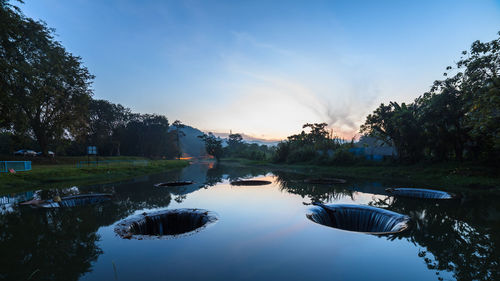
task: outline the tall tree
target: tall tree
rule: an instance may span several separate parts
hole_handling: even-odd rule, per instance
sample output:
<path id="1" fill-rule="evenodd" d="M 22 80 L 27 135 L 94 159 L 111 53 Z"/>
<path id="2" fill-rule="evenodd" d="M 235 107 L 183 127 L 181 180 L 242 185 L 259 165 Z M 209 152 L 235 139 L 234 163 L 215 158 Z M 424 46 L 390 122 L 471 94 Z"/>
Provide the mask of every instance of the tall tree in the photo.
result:
<path id="1" fill-rule="evenodd" d="M 133 114 L 130 121 L 126 125 L 115 130 L 113 137 L 116 140 L 120 142 L 121 151 L 126 155 L 135 155 L 153 157 L 168 157 L 168 147 L 171 143 L 168 119 L 164 116 L 160 115 L 142 114 Z"/>
<path id="2" fill-rule="evenodd" d="M 232 133 L 228 135 L 227 145 L 224 149 L 224 153 L 226 157 L 241 157 L 243 153 L 244 145 L 243 139 L 241 135 L 242 134 L 232 134 Z"/>
<path id="3" fill-rule="evenodd" d="M 500 79 L 498 75 L 500 71 L 500 37 L 489 42 L 483 42 L 477 41 L 472 44 L 470 52 L 464 51 L 463 56 L 457 63 L 455 67 L 447 66 L 447 70 L 455 75 L 448 77 L 448 73 L 444 73 L 447 79 L 435 81 L 429 92 L 416 99 L 414 103 L 406 105 L 392 102 L 387 107 L 383 104 L 367 117 L 365 124 L 361 126 L 361 132 L 373 135 L 389 143 L 393 143 L 402 159 L 413 161 L 420 159 L 422 155 L 438 160 L 455 159 L 460 160 L 464 157 L 494 161 L 500 160 Z"/>
<path id="4" fill-rule="evenodd" d="M 222 140 L 211 133 L 208 133 L 197 137 L 201 138 L 204 141 L 206 150 L 208 154 L 213 156 L 218 162 L 222 156 L 223 152 L 222 145 Z"/>
<path id="5" fill-rule="evenodd" d="M 429 155 L 433 159 L 440 160 L 455 159 L 462 160 L 466 142 L 470 139 L 468 136 L 468 131 L 464 123 L 465 116 L 467 109 L 465 105 L 464 95 L 460 85 L 461 75 L 456 76 L 442 81 L 436 81 L 430 92 L 426 93 L 414 101 L 417 107 L 419 121 L 422 126 L 423 134 L 425 145 Z"/>
<path id="6" fill-rule="evenodd" d="M 310 132 L 307 137 L 309 142 L 315 143 L 319 143 L 325 140 L 328 136 L 329 135 L 327 129 L 326 131 L 326 127 L 329 125 L 326 123 L 307 123 L 303 125 L 303 129 L 308 128 L 310 129 Z"/>
<path id="7" fill-rule="evenodd" d="M 172 126 L 176 128 L 175 130 L 176 138 L 177 154 L 177 158 L 180 159 L 182 155 L 182 152 L 180 138 L 183 136 L 185 136 L 185 133 L 180 130 L 186 126 L 179 120 L 177 120 L 172 123 Z"/>
<path id="8" fill-rule="evenodd" d="M 366 134 L 373 136 L 383 141 L 389 145 L 394 145 L 397 151 L 399 159 L 403 161 L 414 162 L 422 158 L 423 150 L 423 145 L 422 130 L 418 118 L 417 108 L 415 104 L 408 104 L 402 103 L 401 105 L 395 102 L 392 102 L 388 105 L 381 104 L 372 114 L 368 115 L 365 122 L 361 127 L 360 132 Z"/>
<path id="9" fill-rule="evenodd" d="M 500 52 L 500 32 L 498 32 L 499 37 L 489 42 L 485 42 L 475 41 L 472 45 L 469 53 L 463 52 L 464 55 L 468 54 L 468 57 L 461 59 L 457 64 L 457 68 L 465 67 L 464 73 L 463 86 L 465 92 L 470 102 L 466 116 L 466 124 L 471 130 L 471 136 L 481 149 L 482 157 L 494 161 L 500 160 Z"/>
<path id="10" fill-rule="evenodd" d="M 16 133 L 31 135 L 35 137 L 42 151 L 46 156 L 49 143 L 62 137 L 77 133 L 84 126 L 88 103 L 93 92 L 90 87 L 93 77 L 81 63 L 81 59 L 66 51 L 64 47 L 53 38 L 54 30 L 49 28 L 42 22 L 25 17 L 19 10 L 10 5 L 6 1 L 2 1 L 0 5 L 2 20 L 1 24 L 0 59 L 2 67 L 0 84 L 2 93 L 0 109 L 5 116 L 0 122 L 5 126 L 12 126 Z M 17 106 L 14 111 L 13 105 Z"/>
<path id="11" fill-rule="evenodd" d="M 131 117 L 132 115 L 130 109 L 126 108 L 119 104 L 114 104 L 105 100 L 91 100 L 89 105 L 88 116 L 88 137 L 87 144 L 97 146 L 101 154 L 114 155 L 112 154 L 120 155 L 120 144 L 119 140 L 113 138 L 114 131 L 121 126 L 125 126 Z"/>

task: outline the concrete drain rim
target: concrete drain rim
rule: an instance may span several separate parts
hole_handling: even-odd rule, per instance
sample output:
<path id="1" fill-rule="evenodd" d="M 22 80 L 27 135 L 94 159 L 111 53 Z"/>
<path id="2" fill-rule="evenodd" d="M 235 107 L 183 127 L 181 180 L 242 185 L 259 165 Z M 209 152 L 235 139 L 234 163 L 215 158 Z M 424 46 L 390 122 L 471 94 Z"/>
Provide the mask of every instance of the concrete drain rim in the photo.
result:
<path id="1" fill-rule="evenodd" d="M 124 239 L 147 240 L 162 240 L 179 238 L 192 235 L 202 231 L 218 222 L 218 215 L 211 211 L 195 208 L 182 208 L 180 209 L 169 209 L 139 214 L 129 217 L 118 222 L 115 227 L 114 232 L 120 237 Z M 166 235 L 154 235 L 136 234 L 131 230 L 134 224 L 146 219 L 146 217 L 152 217 L 173 214 L 178 214 L 181 213 L 186 213 L 197 214 L 207 219 L 202 225 L 190 231 L 178 234 Z"/>

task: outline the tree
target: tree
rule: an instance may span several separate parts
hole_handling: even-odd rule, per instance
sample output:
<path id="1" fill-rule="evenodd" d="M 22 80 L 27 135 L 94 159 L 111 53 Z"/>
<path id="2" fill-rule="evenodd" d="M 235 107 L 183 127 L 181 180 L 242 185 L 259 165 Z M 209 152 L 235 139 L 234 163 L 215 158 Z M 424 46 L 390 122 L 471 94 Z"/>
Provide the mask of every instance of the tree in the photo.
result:
<path id="1" fill-rule="evenodd" d="M 415 104 L 406 105 L 405 103 L 400 104 L 392 102 L 388 105 L 381 104 L 372 114 L 367 116 L 365 123 L 361 126 L 360 133 L 367 134 L 377 138 L 383 141 L 389 145 L 394 145 L 399 156 L 400 160 L 412 162 L 420 160 L 423 152 L 423 145 L 422 130 L 418 119 L 417 108 Z"/>
<path id="2" fill-rule="evenodd" d="M 310 124 L 312 123 L 307 123 L 303 125 L 302 129 L 309 128 L 310 132 L 307 136 L 308 141 L 314 143 L 319 143 L 323 141 L 328 138 L 328 132 L 325 128 L 329 125 L 326 123 L 316 123 Z"/>
<path id="3" fill-rule="evenodd" d="M 169 132 L 169 125 L 168 120 L 165 116 L 152 114 L 131 114 L 130 121 L 124 126 L 117 128 L 113 134 L 113 139 L 119 142 L 121 150 L 125 155 L 134 155 L 152 157 L 161 157 L 165 156 L 169 157 L 168 152 L 168 148 L 171 143 L 171 138 Z"/>
<path id="4" fill-rule="evenodd" d="M 457 64 L 457 68 L 464 67 L 463 76 L 463 88 L 468 100 L 466 118 L 465 122 L 467 126 L 471 130 L 470 134 L 474 141 L 479 146 L 483 158 L 497 162 L 500 157 L 500 80 L 499 76 L 500 70 L 500 32 L 498 32 L 499 37 L 489 42 L 485 42 L 475 41 L 472 45 L 469 53 L 463 52 L 464 55 L 469 54 L 469 56 L 460 60 Z"/>
<path id="5" fill-rule="evenodd" d="M 244 152 L 245 145 L 242 138 L 241 134 L 230 134 L 228 137 L 227 145 L 224 149 L 224 153 L 226 157 L 242 157 Z"/>
<path id="6" fill-rule="evenodd" d="M 447 67 L 447 72 L 456 72 L 454 76 L 448 77 L 448 73 L 444 73 L 447 79 L 435 81 L 430 91 L 417 98 L 414 103 L 406 105 L 392 102 L 387 106 L 383 104 L 367 117 L 366 121 L 361 127 L 361 133 L 369 134 L 395 146 L 398 152 L 400 159 L 414 162 L 420 160 L 424 156 L 441 161 L 449 159 L 462 160 L 463 157 L 493 161 L 497 161 L 500 157 L 500 80 L 498 76 L 500 69 L 500 38 L 485 43 L 478 41 L 473 43 L 469 52 L 462 52 L 463 57 L 457 62 L 456 67 Z"/>
<path id="7" fill-rule="evenodd" d="M 172 126 L 176 128 L 175 130 L 176 136 L 177 155 L 177 159 L 178 157 L 180 159 L 182 155 L 182 151 L 180 141 L 180 137 L 185 136 L 185 133 L 180 130 L 181 129 L 185 127 L 185 125 L 180 122 L 182 121 L 177 120 L 172 123 Z"/>
<path id="8" fill-rule="evenodd" d="M 430 157 L 437 160 L 444 160 L 452 158 L 462 160 L 466 143 L 469 142 L 468 131 L 464 123 L 466 109 L 463 91 L 460 86 L 460 76 L 456 76 L 442 81 L 436 81 L 431 91 L 416 99 L 415 103 L 418 109 L 418 118 L 423 130 L 423 136 L 426 142 L 425 146 L 428 151 Z"/>
<path id="9" fill-rule="evenodd" d="M 475 141 L 480 143 L 484 147 L 483 151 L 484 157 L 494 161 L 500 159 L 500 78 L 494 77 L 487 86 L 479 90 L 478 96 L 474 98 L 473 105 L 468 113 L 466 121 L 471 130 L 471 135 Z"/>
<path id="10" fill-rule="evenodd" d="M 101 154 L 111 155 L 115 154 L 120 156 L 120 141 L 116 139 L 113 139 L 113 132 L 121 126 L 125 126 L 131 117 L 132 115 L 130 109 L 126 108 L 119 104 L 114 104 L 105 100 L 91 100 L 89 105 L 88 118 L 88 140 L 85 141 L 89 145 L 96 145 Z"/>
<path id="11" fill-rule="evenodd" d="M 241 135 L 242 134 L 230 134 L 228 138 L 228 146 L 231 146 L 236 148 L 242 144 L 243 143 L 243 139 Z"/>
<path id="12" fill-rule="evenodd" d="M 343 142 L 344 141 L 334 135 L 332 130 L 328 131 L 327 129 L 328 123 L 307 123 L 302 126 L 303 129 L 309 129 L 309 132 L 302 130 L 301 133 L 293 135 L 287 137 L 287 140 L 279 143 L 274 151 L 275 151 L 274 161 L 279 162 L 287 162 L 291 163 L 296 162 L 324 162 L 331 151 L 340 148 Z"/>
<path id="13" fill-rule="evenodd" d="M 206 150 L 209 155 L 211 155 L 216 158 L 218 162 L 222 156 L 223 151 L 222 146 L 222 140 L 219 139 L 221 138 L 215 137 L 210 131 L 208 134 L 204 134 L 200 136 L 197 137 L 201 138 L 204 141 Z"/>
<path id="14" fill-rule="evenodd" d="M 64 136 L 69 137 L 85 127 L 85 118 L 88 104 L 92 94 L 90 86 L 93 77 L 82 64 L 80 58 L 72 55 L 58 42 L 53 38 L 54 30 L 49 28 L 43 23 L 24 16 L 19 10 L 5 1 L 0 1 L 1 15 L 0 62 L 1 68 L 1 93 L 0 110 L 3 117 L 0 121 L 4 127 L 12 127 L 16 134 L 27 134 L 35 137 L 42 151 L 46 156 L 49 143 L 59 139 Z"/>

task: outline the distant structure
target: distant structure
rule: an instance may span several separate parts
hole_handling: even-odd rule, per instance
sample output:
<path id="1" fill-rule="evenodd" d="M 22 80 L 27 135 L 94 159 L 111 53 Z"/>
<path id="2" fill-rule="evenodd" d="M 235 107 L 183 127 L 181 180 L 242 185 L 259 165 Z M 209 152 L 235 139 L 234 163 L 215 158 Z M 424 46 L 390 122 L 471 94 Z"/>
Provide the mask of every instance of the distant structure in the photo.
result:
<path id="1" fill-rule="evenodd" d="M 364 156 L 368 160 L 381 161 L 385 158 L 393 158 L 397 156 L 397 152 L 394 147 L 380 140 L 373 137 L 366 136 L 362 136 L 358 142 L 354 143 L 354 147 L 350 149 L 350 152 L 358 156 Z"/>

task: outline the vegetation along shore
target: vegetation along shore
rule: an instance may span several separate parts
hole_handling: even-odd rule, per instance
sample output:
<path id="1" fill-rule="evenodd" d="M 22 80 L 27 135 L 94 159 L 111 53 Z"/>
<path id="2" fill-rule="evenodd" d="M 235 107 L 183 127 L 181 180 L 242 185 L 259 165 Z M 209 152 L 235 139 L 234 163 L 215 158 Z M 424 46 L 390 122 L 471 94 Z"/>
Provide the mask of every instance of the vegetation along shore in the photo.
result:
<path id="1" fill-rule="evenodd" d="M 402 164 L 384 163 L 360 163 L 349 165 L 324 166 L 313 163 L 288 164 L 274 163 L 272 161 L 254 160 L 250 160 L 242 158 L 225 158 L 220 161 L 224 165 L 238 165 L 268 167 L 272 169 L 319 176 L 338 177 L 379 181 L 388 181 L 405 185 L 410 182 L 412 187 L 420 187 L 444 189 L 461 189 L 472 190 L 480 192 L 500 192 L 500 178 L 495 167 L 480 165 L 469 163 L 450 162 L 446 163 L 423 163 L 400 165 Z"/>
<path id="2" fill-rule="evenodd" d="M 99 165 L 83 165 L 79 167 L 74 162 L 71 164 L 48 164 L 34 165 L 32 170 L 28 172 L 4 173 L 0 175 L 0 194 L 12 193 L 42 188 L 54 188 L 60 186 L 83 184 L 93 184 L 117 181 L 133 178 L 134 177 L 157 173 L 167 170 L 181 168 L 189 165 L 189 162 L 184 160 L 150 160 L 143 158 L 136 157 L 132 159 L 125 157 L 107 157 L 102 159 Z M 67 157 L 65 161 L 71 161 Z M 135 163 L 130 161 L 137 161 Z"/>

